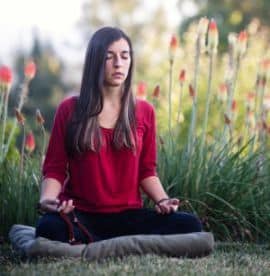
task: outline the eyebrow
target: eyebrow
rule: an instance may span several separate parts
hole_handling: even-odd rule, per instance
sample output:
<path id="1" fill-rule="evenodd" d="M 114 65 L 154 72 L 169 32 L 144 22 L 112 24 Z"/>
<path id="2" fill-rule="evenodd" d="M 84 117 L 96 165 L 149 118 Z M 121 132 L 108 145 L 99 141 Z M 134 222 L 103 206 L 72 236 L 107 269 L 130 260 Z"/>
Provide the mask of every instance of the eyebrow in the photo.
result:
<path id="1" fill-rule="evenodd" d="M 121 54 L 127 54 L 131 52 L 127 50 L 123 50 L 122 52 L 121 50 Z M 108 50 L 107 53 L 112 54 L 114 54 L 116 52 Z"/>

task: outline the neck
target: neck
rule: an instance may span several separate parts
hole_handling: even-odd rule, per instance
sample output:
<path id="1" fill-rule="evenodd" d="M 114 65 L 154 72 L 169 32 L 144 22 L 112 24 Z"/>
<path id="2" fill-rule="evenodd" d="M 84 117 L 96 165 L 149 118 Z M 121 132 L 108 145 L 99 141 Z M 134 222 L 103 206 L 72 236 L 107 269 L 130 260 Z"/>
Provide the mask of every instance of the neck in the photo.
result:
<path id="1" fill-rule="evenodd" d="M 119 104 L 121 101 L 122 94 L 122 90 L 121 87 L 120 87 L 107 86 L 103 87 L 102 93 L 104 101 L 105 102 L 110 102 L 114 104 Z"/>

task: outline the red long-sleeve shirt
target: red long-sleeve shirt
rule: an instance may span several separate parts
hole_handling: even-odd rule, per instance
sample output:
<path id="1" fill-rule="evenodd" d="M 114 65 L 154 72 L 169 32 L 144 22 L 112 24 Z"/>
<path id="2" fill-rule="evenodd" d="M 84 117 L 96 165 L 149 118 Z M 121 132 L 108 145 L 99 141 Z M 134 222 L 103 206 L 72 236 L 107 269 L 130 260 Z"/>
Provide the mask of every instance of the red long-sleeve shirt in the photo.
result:
<path id="1" fill-rule="evenodd" d="M 76 97 L 72 97 L 63 101 L 59 106 L 56 113 L 53 127 L 43 167 L 43 178 L 53 178 L 59 181 L 62 186 L 62 191 L 60 195 L 61 200 L 73 199 L 75 207 L 80 210 L 91 212 L 117 212 L 133 208 L 142 208 L 142 201 L 140 191 L 140 182 L 147 177 L 156 175 L 156 144 L 155 117 L 153 107 L 145 101 L 139 100 L 136 101 L 137 140 L 137 150 L 135 154 L 132 150 L 125 148 L 118 150 L 112 145 L 113 129 L 101 128 L 103 138 L 105 142 L 100 151 L 98 152 L 89 151 L 72 159 L 68 157 L 64 145 L 64 141 L 67 123 L 75 107 Z"/>

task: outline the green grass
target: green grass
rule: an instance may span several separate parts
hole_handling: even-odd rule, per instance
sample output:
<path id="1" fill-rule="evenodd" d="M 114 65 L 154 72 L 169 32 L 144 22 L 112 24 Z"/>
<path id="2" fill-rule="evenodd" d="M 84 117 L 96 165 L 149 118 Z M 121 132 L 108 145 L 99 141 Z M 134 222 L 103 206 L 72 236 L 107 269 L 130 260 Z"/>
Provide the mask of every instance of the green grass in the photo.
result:
<path id="1" fill-rule="evenodd" d="M 175 258 L 161 257 L 152 255 L 148 255 L 141 257 L 135 256 L 131 256 L 121 259 L 110 259 L 97 262 L 89 262 L 78 259 L 54 259 L 44 258 L 29 262 L 20 260 L 9 247 L 9 245 L 4 245 L 0 246 L 0 275 L 62 275 L 111 275 L 172 275 L 269 275 L 270 267 L 270 247 L 265 245 L 263 246 L 247 244 L 233 243 L 228 244 L 222 243 L 217 243 L 215 251 L 210 256 L 198 259 Z"/>

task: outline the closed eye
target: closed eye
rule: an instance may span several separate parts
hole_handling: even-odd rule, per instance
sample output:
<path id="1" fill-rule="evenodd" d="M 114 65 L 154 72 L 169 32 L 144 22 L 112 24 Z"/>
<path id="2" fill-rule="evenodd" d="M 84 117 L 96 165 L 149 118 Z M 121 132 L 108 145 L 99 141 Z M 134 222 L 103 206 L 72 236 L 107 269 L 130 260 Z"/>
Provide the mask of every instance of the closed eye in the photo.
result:
<path id="1" fill-rule="evenodd" d="M 129 51 L 123 51 L 120 53 L 120 57 L 123 59 L 125 59 L 125 60 L 130 58 L 130 54 Z M 106 56 L 106 60 L 109 60 L 117 56 L 117 54 L 113 52 L 108 51 Z"/>

